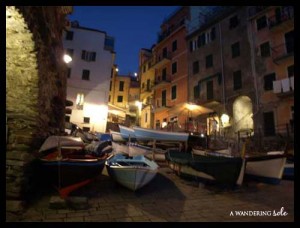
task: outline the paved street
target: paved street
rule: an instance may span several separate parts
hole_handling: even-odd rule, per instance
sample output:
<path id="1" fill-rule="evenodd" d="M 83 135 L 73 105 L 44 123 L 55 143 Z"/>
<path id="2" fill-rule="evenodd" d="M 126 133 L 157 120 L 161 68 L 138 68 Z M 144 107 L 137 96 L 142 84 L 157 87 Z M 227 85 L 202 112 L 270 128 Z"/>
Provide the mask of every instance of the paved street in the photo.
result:
<path id="1" fill-rule="evenodd" d="M 65 209 L 50 209 L 49 206 L 50 197 L 55 196 L 55 192 L 50 192 L 42 194 L 36 201 L 31 204 L 24 214 L 18 216 L 9 214 L 6 215 L 7 222 L 13 221 L 70 222 L 232 222 L 236 221 L 249 222 L 294 222 L 294 181 L 283 180 L 280 185 L 269 185 L 252 181 L 246 181 L 241 188 L 234 190 L 222 190 L 212 185 L 205 185 L 200 183 L 195 180 L 189 180 L 183 179 L 177 176 L 165 165 L 160 163 L 160 167 L 159 172 L 155 179 L 146 186 L 135 193 L 115 183 L 107 174 L 105 169 L 97 181 L 71 194 L 74 196 L 84 196 L 88 198 L 88 208 L 83 210 Z M 248 216 L 239 215 L 236 213 L 248 213 Z"/>

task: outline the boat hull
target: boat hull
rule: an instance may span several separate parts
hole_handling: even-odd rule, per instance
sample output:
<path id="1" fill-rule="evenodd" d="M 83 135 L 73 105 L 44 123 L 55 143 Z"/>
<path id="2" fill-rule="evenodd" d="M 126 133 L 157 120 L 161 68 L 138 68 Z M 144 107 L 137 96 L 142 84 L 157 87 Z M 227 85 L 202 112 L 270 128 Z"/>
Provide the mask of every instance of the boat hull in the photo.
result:
<path id="1" fill-rule="evenodd" d="M 131 190 L 135 191 L 143 187 L 153 180 L 157 173 L 158 169 L 158 165 L 154 162 L 147 159 L 142 155 L 132 157 L 128 158 L 124 155 L 118 154 L 112 157 L 105 162 L 108 174 L 117 182 L 123 186 Z"/>
<path id="2" fill-rule="evenodd" d="M 134 133 L 137 140 L 151 140 L 170 141 L 179 141 L 183 142 L 188 140 L 189 133 L 179 132 L 170 132 L 158 130 L 144 128 L 138 127 L 133 127 Z"/>
<path id="3" fill-rule="evenodd" d="M 182 174 L 197 177 L 201 179 L 213 181 L 221 184 L 230 185 L 241 185 L 243 182 L 244 173 L 245 169 L 245 160 L 241 158 L 230 158 L 209 156 L 193 155 L 189 153 L 178 152 L 174 151 L 168 151 L 166 154 L 166 160 L 170 168 L 180 175 Z"/>
<path id="4" fill-rule="evenodd" d="M 267 156 L 262 156 L 252 157 L 246 158 L 246 168 L 245 173 L 248 178 L 254 179 L 263 182 L 271 184 L 279 184 L 282 178 L 285 164 L 286 162 L 286 157 L 283 155 L 265 155 Z"/>
<path id="5" fill-rule="evenodd" d="M 41 159 L 40 162 L 41 168 L 41 172 L 43 177 L 47 182 L 52 184 L 58 190 L 61 197 L 65 198 L 73 191 L 91 182 L 95 178 L 102 173 L 105 165 L 105 159 L 100 160 L 96 159 L 65 159 L 61 161 L 57 161 Z"/>

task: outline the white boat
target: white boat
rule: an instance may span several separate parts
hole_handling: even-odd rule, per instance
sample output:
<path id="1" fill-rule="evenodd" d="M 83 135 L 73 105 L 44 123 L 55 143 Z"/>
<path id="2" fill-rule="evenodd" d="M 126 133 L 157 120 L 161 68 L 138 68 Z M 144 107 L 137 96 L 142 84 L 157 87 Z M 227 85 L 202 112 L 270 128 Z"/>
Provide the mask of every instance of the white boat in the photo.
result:
<path id="1" fill-rule="evenodd" d="M 135 131 L 131 128 L 127 127 L 123 125 L 120 125 L 119 123 L 120 134 L 121 132 L 122 137 L 124 137 L 128 139 L 131 138 L 136 138 L 135 133 Z"/>
<path id="2" fill-rule="evenodd" d="M 129 189 L 135 191 L 141 188 L 150 182 L 156 175 L 158 171 L 159 166 L 155 162 L 148 159 L 145 156 L 141 155 L 131 157 L 123 154 L 115 154 L 108 158 L 105 164 L 109 175 L 116 181 L 120 184 Z"/>
<path id="3" fill-rule="evenodd" d="M 125 154 L 131 156 L 141 155 L 145 155 L 152 154 L 153 150 L 152 148 L 146 146 L 140 145 L 136 143 L 131 143 L 127 142 L 126 144 L 112 141 L 112 146 L 114 155 L 115 154 Z"/>
<path id="4" fill-rule="evenodd" d="M 246 176 L 247 176 L 253 179 L 267 183 L 274 184 L 279 184 L 282 178 L 284 169 L 286 162 L 286 156 L 285 156 L 283 151 L 277 151 L 275 152 L 270 152 L 264 155 L 250 156 L 246 156 L 246 168 L 245 172 Z"/>
<path id="5" fill-rule="evenodd" d="M 119 142 L 123 142 L 128 141 L 129 138 L 128 135 L 122 134 L 122 133 L 111 130 L 110 129 L 110 133 L 112 140 L 112 141 Z"/>
<path id="6" fill-rule="evenodd" d="M 173 132 L 158 130 L 151 129 L 134 126 L 133 129 L 134 130 L 134 134 L 137 140 L 151 140 L 170 141 L 179 141 L 183 142 L 188 140 L 189 134 L 190 133 L 182 132 Z"/>

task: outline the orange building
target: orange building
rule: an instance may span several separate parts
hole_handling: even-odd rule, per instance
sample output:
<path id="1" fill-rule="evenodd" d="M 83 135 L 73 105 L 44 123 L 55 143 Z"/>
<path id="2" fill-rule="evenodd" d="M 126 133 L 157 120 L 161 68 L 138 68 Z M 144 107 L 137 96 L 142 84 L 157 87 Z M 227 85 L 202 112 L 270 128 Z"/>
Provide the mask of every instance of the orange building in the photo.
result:
<path id="1" fill-rule="evenodd" d="M 152 67 L 155 71 L 154 92 L 153 106 L 154 118 L 154 124 L 156 129 L 163 128 L 171 128 L 168 130 L 186 130 L 185 126 L 188 116 L 188 112 L 180 112 L 176 111 L 179 107 L 184 105 L 184 103 L 188 101 L 187 88 L 188 90 L 188 76 L 187 53 L 187 47 L 185 39 L 186 35 L 186 27 L 185 22 L 189 17 L 189 7 L 180 7 L 177 11 L 172 14 L 163 22 L 156 46 L 153 47 L 152 51 L 153 63 Z"/>
<path id="2" fill-rule="evenodd" d="M 288 134 L 293 133 L 294 113 L 294 6 L 253 6 L 249 7 L 248 14 L 250 26 L 252 44 L 255 51 L 253 61 L 255 64 L 255 72 L 257 80 L 259 102 L 261 107 L 261 114 L 258 120 L 261 124 L 261 129 L 264 136 L 273 136 L 276 134 Z"/>

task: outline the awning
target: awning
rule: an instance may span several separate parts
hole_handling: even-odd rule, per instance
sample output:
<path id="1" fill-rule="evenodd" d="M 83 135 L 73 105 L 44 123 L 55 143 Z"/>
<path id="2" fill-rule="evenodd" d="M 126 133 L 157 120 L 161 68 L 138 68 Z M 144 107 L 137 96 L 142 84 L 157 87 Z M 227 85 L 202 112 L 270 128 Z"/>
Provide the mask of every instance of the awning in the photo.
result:
<path id="1" fill-rule="evenodd" d="M 189 115 L 194 117 L 205 114 L 212 113 L 215 111 L 213 110 L 196 104 L 185 102 L 183 103 L 181 103 L 174 106 L 169 110 L 169 114 L 172 115 Z"/>

